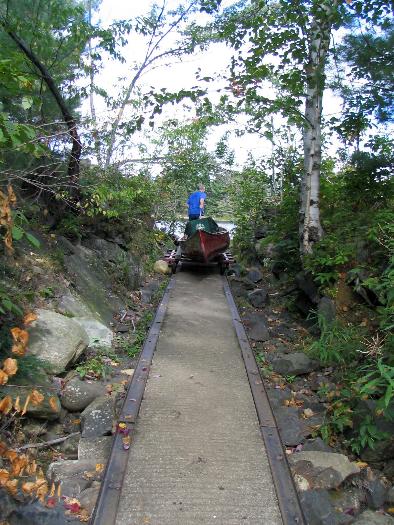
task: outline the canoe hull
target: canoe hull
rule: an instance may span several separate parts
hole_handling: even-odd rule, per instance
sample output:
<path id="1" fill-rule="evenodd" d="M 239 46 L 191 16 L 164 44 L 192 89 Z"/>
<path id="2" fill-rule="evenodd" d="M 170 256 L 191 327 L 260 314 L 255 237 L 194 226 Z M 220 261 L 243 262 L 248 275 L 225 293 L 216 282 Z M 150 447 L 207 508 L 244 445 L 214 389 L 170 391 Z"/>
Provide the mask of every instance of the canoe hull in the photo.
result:
<path id="1" fill-rule="evenodd" d="M 213 261 L 229 247 L 230 241 L 229 232 L 222 228 L 216 233 L 210 233 L 203 230 L 198 230 L 186 240 L 180 242 L 181 250 L 182 255 L 197 262 L 208 262 Z"/>

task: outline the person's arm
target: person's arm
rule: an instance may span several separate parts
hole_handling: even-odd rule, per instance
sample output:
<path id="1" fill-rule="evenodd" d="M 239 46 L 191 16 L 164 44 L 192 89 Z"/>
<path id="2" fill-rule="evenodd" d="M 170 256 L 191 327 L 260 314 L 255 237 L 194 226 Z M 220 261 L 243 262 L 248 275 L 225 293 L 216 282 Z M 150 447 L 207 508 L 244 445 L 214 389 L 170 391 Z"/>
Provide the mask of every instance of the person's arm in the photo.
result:
<path id="1" fill-rule="evenodd" d="M 204 198 L 200 198 L 200 209 L 203 209 L 204 207 Z"/>

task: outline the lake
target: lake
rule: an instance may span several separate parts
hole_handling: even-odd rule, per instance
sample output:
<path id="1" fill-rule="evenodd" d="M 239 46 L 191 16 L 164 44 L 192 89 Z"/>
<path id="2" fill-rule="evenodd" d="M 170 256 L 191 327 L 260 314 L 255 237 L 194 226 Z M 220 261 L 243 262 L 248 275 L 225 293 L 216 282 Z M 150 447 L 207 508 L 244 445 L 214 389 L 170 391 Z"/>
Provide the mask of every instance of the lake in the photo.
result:
<path id="1" fill-rule="evenodd" d="M 219 226 L 227 229 L 230 233 L 230 237 L 232 239 L 235 228 L 235 224 L 231 221 L 215 221 Z M 182 236 L 185 228 L 186 221 L 180 221 L 175 225 L 174 234 L 178 236 Z M 170 223 L 163 221 L 156 221 L 155 226 L 157 229 L 168 232 L 170 225 Z"/>

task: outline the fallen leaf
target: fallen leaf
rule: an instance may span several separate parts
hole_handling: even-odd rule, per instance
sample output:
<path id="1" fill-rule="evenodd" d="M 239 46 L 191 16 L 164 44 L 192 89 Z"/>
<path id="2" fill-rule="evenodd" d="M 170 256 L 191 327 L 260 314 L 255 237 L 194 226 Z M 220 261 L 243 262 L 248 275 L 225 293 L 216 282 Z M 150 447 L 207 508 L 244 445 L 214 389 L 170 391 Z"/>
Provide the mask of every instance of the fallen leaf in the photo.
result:
<path id="1" fill-rule="evenodd" d="M 133 376 L 134 372 L 134 369 L 124 369 L 120 370 L 120 373 L 124 374 L 128 376 Z"/>
<path id="2" fill-rule="evenodd" d="M 13 189 L 11 184 L 9 184 L 7 188 L 8 196 L 8 201 L 10 204 L 11 205 L 15 205 L 17 201 L 16 196 Z"/>
<path id="3" fill-rule="evenodd" d="M 51 408 L 54 412 L 57 412 L 58 410 L 58 405 L 57 398 L 53 397 L 50 397 L 49 400 L 49 404 Z"/>
<path id="4" fill-rule="evenodd" d="M 0 402 L 0 412 L 6 414 L 8 414 L 12 408 L 13 405 L 11 396 L 5 396 Z"/>
<path id="5" fill-rule="evenodd" d="M 22 412 L 21 411 L 20 400 L 20 396 L 17 396 L 14 403 L 14 410 L 18 413 Z"/>
<path id="6" fill-rule="evenodd" d="M 10 474 L 9 473 L 6 469 L 0 469 L 0 486 L 4 486 L 5 484 L 9 479 Z"/>
<path id="7" fill-rule="evenodd" d="M 27 345 L 29 337 L 29 335 L 27 331 L 22 329 L 18 327 L 15 327 L 10 330 L 12 336 L 15 343 L 21 343 L 25 346 Z"/>
<path id="8" fill-rule="evenodd" d="M 22 484 L 22 491 L 26 494 L 32 494 L 34 490 L 35 492 L 36 486 L 37 485 L 33 482 L 26 482 Z"/>
<path id="9" fill-rule="evenodd" d="M 54 508 L 57 504 L 57 498 L 54 496 L 49 496 L 46 501 L 46 507 L 50 508 Z"/>
<path id="10" fill-rule="evenodd" d="M 22 475 L 23 471 L 28 464 L 28 459 L 27 455 L 23 454 L 24 455 L 17 456 L 12 463 L 12 475 L 17 477 L 18 476 Z"/>
<path id="11" fill-rule="evenodd" d="M 72 513 L 77 513 L 81 510 L 81 506 L 79 501 L 78 500 L 74 498 L 69 498 L 71 499 L 67 499 L 64 505 L 65 509 L 69 510 Z"/>
<path id="12" fill-rule="evenodd" d="M 8 376 L 12 376 L 15 375 L 18 369 L 18 364 L 16 359 L 10 358 L 8 358 L 4 360 L 3 365 L 3 370 Z"/>
<path id="13" fill-rule="evenodd" d="M 355 462 L 355 465 L 362 469 L 363 468 L 364 468 L 368 467 L 368 463 L 360 461 L 356 461 L 358 462 Z"/>
<path id="14" fill-rule="evenodd" d="M 125 435 L 127 436 L 122 437 L 122 441 L 123 447 L 124 450 L 128 450 L 130 447 L 131 441 L 131 437 L 129 435 Z"/>
<path id="15" fill-rule="evenodd" d="M 33 390 L 30 394 L 30 399 L 31 403 L 35 406 L 39 405 L 44 399 L 44 395 L 40 392 L 36 390 Z"/>
<path id="16" fill-rule="evenodd" d="M 21 415 L 24 415 L 26 413 L 29 403 L 30 403 L 31 395 L 29 394 L 26 398 L 23 409 L 21 413 Z"/>
<path id="17" fill-rule="evenodd" d="M 8 379 L 8 374 L 6 373 L 2 370 L 0 370 L 0 385 L 3 385 L 7 383 Z"/>
<path id="18" fill-rule="evenodd" d="M 96 472 L 102 472 L 104 469 L 104 464 L 98 463 L 97 463 L 95 467 Z"/>
<path id="19" fill-rule="evenodd" d="M 12 479 L 14 480 L 10 480 L 5 483 L 5 487 L 10 494 L 15 495 L 17 494 L 18 483 L 18 479 Z"/>
<path id="20" fill-rule="evenodd" d="M 30 324 L 34 321 L 37 320 L 38 316 L 34 313 L 32 312 L 30 312 L 26 314 L 23 320 L 23 324 L 25 325 L 29 325 Z"/>
<path id="21" fill-rule="evenodd" d="M 304 418 L 308 418 L 313 417 L 314 413 L 312 409 L 308 408 L 305 408 L 303 412 L 303 416 Z"/>

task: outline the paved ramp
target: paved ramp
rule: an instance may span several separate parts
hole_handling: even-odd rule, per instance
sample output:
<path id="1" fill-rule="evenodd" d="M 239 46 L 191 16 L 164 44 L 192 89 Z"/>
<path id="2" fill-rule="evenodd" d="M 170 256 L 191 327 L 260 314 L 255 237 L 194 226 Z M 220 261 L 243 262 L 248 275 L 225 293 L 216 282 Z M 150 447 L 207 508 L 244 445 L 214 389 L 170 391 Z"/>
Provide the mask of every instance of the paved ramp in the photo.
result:
<path id="1" fill-rule="evenodd" d="M 193 525 L 197 524 L 244 525 L 280 525 L 282 521 L 245 369 L 220 276 L 212 273 L 178 272 L 160 335 L 139 415 L 119 504 L 116 525 Z"/>

